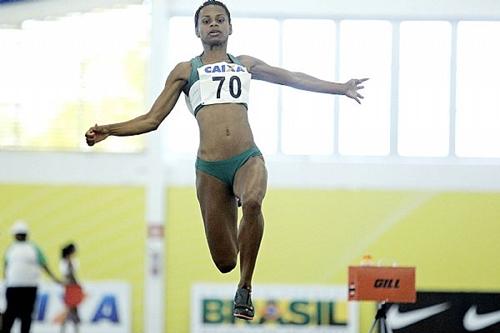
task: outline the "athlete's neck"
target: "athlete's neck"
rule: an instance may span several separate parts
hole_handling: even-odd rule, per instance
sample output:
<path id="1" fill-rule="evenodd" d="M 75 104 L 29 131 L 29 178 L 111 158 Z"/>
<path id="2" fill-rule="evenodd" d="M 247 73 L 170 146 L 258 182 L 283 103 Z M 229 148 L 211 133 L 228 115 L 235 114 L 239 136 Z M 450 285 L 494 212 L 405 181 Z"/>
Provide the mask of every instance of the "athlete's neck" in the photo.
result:
<path id="1" fill-rule="evenodd" d="M 227 50 L 226 47 L 222 47 L 224 48 L 204 48 L 204 51 L 201 56 L 202 62 L 205 64 L 207 64 L 219 62 L 226 61 L 229 59 L 227 54 Z"/>

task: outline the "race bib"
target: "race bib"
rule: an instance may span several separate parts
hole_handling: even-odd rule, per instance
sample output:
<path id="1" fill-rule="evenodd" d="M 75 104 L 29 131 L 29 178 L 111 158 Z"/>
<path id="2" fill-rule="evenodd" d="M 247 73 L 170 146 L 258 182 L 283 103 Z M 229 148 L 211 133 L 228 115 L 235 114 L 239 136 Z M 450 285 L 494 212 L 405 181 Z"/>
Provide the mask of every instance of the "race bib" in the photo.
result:
<path id="1" fill-rule="evenodd" d="M 200 94 L 201 104 L 205 105 L 225 103 L 248 103 L 251 75 L 244 66 L 232 63 L 220 62 L 203 66 L 198 69 L 200 89 Z"/>

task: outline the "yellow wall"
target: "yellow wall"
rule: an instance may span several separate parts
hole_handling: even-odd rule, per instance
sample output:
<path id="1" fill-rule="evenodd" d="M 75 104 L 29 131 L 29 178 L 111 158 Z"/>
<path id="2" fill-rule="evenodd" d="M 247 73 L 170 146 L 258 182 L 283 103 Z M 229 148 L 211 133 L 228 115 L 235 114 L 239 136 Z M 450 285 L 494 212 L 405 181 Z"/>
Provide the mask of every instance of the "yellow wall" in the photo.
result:
<path id="1" fill-rule="evenodd" d="M 417 288 L 424 289 L 466 290 L 500 290 L 500 268 L 497 257 L 500 252 L 500 193 L 443 193 L 398 191 L 284 190 L 270 189 L 264 204 L 266 223 L 264 239 L 255 274 L 254 283 L 321 284 L 346 284 L 347 266 L 358 263 L 363 254 L 368 253 L 388 264 L 398 260 L 400 265 L 417 265 Z M 143 333 L 143 300 L 145 232 L 145 194 L 143 188 L 122 186 L 91 186 L 0 185 L 0 250 L 2 254 L 11 239 L 9 229 L 14 219 L 23 218 L 30 224 L 33 238 L 45 251 L 51 267 L 56 270 L 61 244 L 73 240 L 79 245 L 81 266 L 80 275 L 82 280 L 96 280 L 119 279 L 129 281 L 133 288 L 133 333 Z M 171 188 L 168 193 L 166 237 L 167 268 L 166 287 L 166 317 L 167 333 L 189 332 L 189 302 L 191 285 L 196 282 L 217 282 L 238 283 L 238 272 L 221 275 L 213 265 L 209 255 L 194 188 Z M 367 331 L 372 319 L 373 304 L 363 303 L 362 308 L 362 321 L 361 332 Z"/>
<path id="2" fill-rule="evenodd" d="M 11 240 L 10 227 L 15 219 L 25 219 L 31 230 L 31 239 L 41 247 L 47 257 L 51 269 L 59 276 L 58 265 L 61 246 L 69 241 L 73 241 L 78 245 L 80 265 L 79 276 L 83 283 L 87 280 L 125 280 L 132 285 L 133 312 L 132 325 L 134 332 L 142 332 L 143 310 L 143 293 L 144 273 L 143 264 L 145 251 L 144 192 L 143 188 L 102 186 L 97 187 L 32 185 L 0 185 L 0 252 L 2 256 Z"/>
<path id="3" fill-rule="evenodd" d="M 348 264 L 358 264 L 362 254 L 367 253 L 389 265 L 396 261 L 401 265 L 417 265 L 417 289 L 468 290 L 500 290 L 500 267 L 497 263 L 500 250 L 500 193 L 443 193 L 396 191 L 295 190 L 276 190 L 270 189 L 263 207 L 266 220 L 265 234 L 254 278 L 254 283 L 330 284 L 346 284 Z M 207 247 L 195 194 L 193 188 L 176 188 L 170 190 L 168 196 L 168 223 L 166 235 L 167 257 L 167 332 L 189 332 L 189 295 L 191 285 L 197 281 L 238 283 L 238 271 L 222 276 L 212 264 Z M 368 331 L 372 320 L 373 303 L 362 303 L 362 319 L 361 332 Z"/>

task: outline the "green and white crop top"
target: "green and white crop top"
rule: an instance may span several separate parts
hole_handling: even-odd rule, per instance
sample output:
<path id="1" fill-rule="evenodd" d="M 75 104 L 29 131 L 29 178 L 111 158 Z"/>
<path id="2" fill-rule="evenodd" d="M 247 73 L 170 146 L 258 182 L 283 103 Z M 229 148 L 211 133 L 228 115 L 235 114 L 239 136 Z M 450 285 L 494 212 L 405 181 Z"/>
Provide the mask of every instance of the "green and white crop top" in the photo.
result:
<path id="1" fill-rule="evenodd" d="M 224 62 L 220 62 L 212 64 L 203 65 L 200 55 L 191 60 L 191 73 L 188 81 L 183 90 L 185 94 L 187 107 L 195 117 L 197 113 L 204 105 L 228 103 L 234 103 L 243 104 L 247 109 L 251 75 L 236 57 L 228 54 L 231 63 Z"/>

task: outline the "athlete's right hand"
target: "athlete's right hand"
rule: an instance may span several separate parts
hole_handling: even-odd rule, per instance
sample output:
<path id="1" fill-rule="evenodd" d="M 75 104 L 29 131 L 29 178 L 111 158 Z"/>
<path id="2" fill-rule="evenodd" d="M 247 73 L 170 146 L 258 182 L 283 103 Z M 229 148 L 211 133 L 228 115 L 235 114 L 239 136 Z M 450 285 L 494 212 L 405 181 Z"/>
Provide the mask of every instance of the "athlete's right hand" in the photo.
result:
<path id="1" fill-rule="evenodd" d="M 105 139 L 109 136 L 109 130 L 104 126 L 100 126 L 96 125 L 90 128 L 85 134 L 86 142 L 89 146 L 93 146 L 94 144 L 99 142 Z"/>

